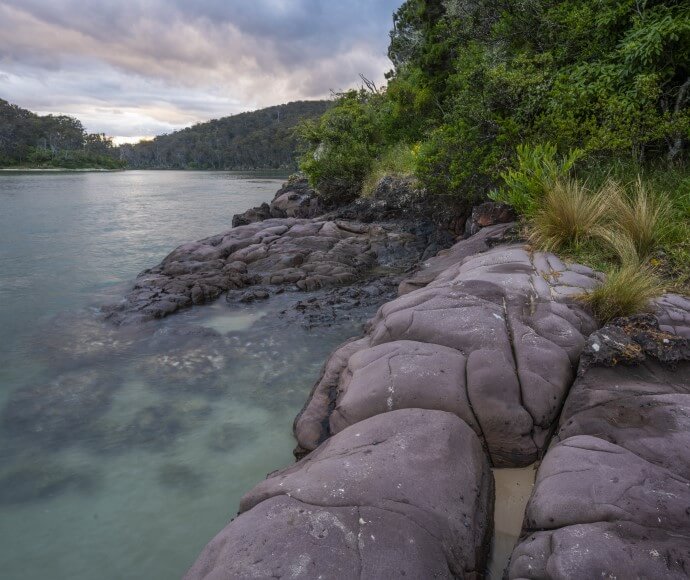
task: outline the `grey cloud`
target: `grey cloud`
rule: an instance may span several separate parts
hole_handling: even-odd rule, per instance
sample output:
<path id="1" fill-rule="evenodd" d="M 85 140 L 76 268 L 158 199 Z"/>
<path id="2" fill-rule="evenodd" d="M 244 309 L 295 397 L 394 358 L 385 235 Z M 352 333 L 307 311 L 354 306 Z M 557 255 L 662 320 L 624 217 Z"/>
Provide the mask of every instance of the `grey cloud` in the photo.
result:
<path id="1" fill-rule="evenodd" d="M 200 0 L 193 2 L 181 0 L 0 0 L 0 76 L 0 91 L 0 96 L 26 107 L 44 110 L 61 110 L 79 116 L 79 106 L 84 107 L 91 124 L 98 125 L 98 114 L 113 120 L 125 117 L 130 125 L 115 134 L 142 134 L 143 129 L 168 130 L 193 122 L 296 99 L 325 97 L 331 89 L 340 90 L 357 84 L 359 72 L 380 82 L 389 65 L 385 54 L 392 13 L 403 0 L 355 0 L 338 2 L 323 0 Z M 110 120 L 93 129 L 112 133 Z"/>

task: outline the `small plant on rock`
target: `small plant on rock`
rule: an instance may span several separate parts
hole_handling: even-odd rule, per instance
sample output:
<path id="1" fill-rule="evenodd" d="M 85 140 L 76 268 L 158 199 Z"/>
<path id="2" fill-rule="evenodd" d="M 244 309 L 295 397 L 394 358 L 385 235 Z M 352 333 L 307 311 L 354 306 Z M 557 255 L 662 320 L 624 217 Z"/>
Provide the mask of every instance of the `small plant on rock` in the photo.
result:
<path id="1" fill-rule="evenodd" d="M 663 294 L 665 288 L 661 281 L 651 268 L 633 262 L 613 267 L 607 272 L 605 281 L 595 289 L 583 296 L 583 300 L 589 304 L 600 323 L 605 324 L 615 318 L 622 317 L 649 310 L 651 300 Z"/>

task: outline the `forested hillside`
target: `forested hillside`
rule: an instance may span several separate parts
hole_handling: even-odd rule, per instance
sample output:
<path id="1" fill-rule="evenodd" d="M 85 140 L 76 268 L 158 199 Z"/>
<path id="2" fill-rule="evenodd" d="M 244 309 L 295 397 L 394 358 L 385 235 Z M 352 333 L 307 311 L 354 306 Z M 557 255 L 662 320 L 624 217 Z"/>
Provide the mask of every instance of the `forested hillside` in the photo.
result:
<path id="1" fill-rule="evenodd" d="M 31 167 L 56 167 L 77 168 L 86 167 L 117 168 L 122 166 L 117 148 L 113 146 L 112 141 L 103 134 L 87 134 L 80 121 L 70 116 L 40 116 L 0 99 L 0 167 L 26 166 Z"/>
<path id="2" fill-rule="evenodd" d="M 295 153 L 297 142 L 294 128 L 301 122 L 319 117 L 333 104 L 328 101 L 299 101 L 251 112 L 239 114 L 195 125 L 186 129 L 133 145 L 121 145 L 121 155 L 130 168 L 207 169 L 232 169 L 236 170 L 278 168 L 292 168 L 296 166 Z"/>

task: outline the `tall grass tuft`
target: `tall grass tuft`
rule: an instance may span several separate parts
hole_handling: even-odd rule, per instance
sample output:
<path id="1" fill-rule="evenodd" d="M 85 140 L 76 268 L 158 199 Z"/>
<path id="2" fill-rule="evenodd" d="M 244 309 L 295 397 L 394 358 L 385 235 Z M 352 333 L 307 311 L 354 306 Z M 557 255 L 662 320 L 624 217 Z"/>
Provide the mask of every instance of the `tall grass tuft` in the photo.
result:
<path id="1" fill-rule="evenodd" d="M 639 175 L 629 195 L 617 182 L 609 181 L 603 188 L 608 191 L 607 195 L 611 220 L 614 229 L 628 236 L 633 243 L 638 255 L 642 259 L 647 258 L 663 241 L 667 236 L 672 214 L 671 202 L 665 195 L 654 193 L 643 183 Z"/>
<path id="2" fill-rule="evenodd" d="M 532 221 L 530 241 L 546 251 L 554 251 L 578 245 L 587 239 L 594 237 L 601 228 L 608 212 L 607 200 L 608 192 L 604 188 L 592 193 L 585 185 L 574 179 L 558 179 L 549 187 L 543 200 Z"/>
<path id="3" fill-rule="evenodd" d="M 622 317 L 649 310 L 651 300 L 661 295 L 665 290 L 664 285 L 652 269 L 648 267 L 635 262 L 631 262 L 618 266 L 612 267 L 607 273 L 606 280 L 592 291 L 582 296 L 582 300 L 590 305 L 594 314 L 601 324 L 605 324 L 615 318 Z"/>

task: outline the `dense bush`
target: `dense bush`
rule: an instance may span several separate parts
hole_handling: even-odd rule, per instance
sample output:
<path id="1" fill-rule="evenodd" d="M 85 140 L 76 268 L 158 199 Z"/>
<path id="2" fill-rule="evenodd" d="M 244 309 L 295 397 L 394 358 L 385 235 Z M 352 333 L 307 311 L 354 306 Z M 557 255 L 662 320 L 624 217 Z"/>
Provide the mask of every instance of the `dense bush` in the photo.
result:
<path id="1" fill-rule="evenodd" d="M 551 143 L 562 156 L 580 149 L 589 160 L 629 159 L 641 167 L 650 163 L 687 163 L 690 126 L 690 7 L 686 1 L 632 0 L 506 0 L 498 5 L 488 0 L 407 0 L 395 14 L 389 53 L 395 68 L 388 75 L 388 87 L 373 94 L 349 93 L 336 102 L 337 113 L 312 130 L 303 167 L 315 184 L 321 183 L 332 193 L 334 184 L 349 197 L 356 195 L 373 159 L 398 143 L 421 143 L 415 171 L 424 189 L 431 194 L 448 195 L 468 203 L 486 194 L 490 188 L 505 186 L 501 176 L 510 178 L 518 145 Z M 351 133 L 345 136 L 334 135 L 336 128 Z M 318 149 L 321 158 L 312 157 Z"/>
<path id="2" fill-rule="evenodd" d="M 301 159 L 301 168 L 308 176 L 312 185 L 317 188 L 327 203 L 345 203 L 354 199 L 360 194 L 364 180 L 371 169 L 375 159 L 384 149 L 386 144 L 381 133 L 379 108 L 382 98 L 376 94 L 363 90 L 349 92 L 339 96 L 337 103 L 318 120 L 305 123 L 300 127 L 300 134 L 306 149 Z"/>

